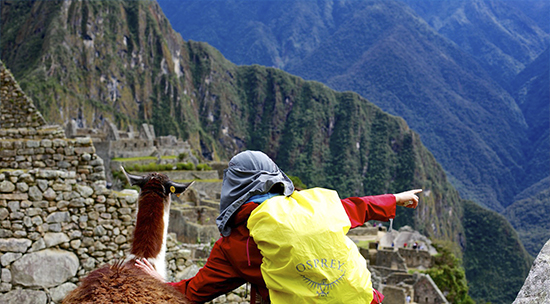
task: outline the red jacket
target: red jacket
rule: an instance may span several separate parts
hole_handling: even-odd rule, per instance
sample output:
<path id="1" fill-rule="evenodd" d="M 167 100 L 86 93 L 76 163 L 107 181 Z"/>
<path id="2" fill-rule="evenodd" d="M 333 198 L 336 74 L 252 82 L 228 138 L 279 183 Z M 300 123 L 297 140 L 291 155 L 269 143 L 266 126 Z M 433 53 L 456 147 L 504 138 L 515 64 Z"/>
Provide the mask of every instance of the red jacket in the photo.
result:
<path id="1" fill-rule="evenodd" d="M 260 268 L 262 261 L 262 256 L 254 241 L 249 235 L 246 223 L 251 213 L 259 204 L 250 202 L 245 204 L 237 211 L 228 224 L 232 228 L 230 236 L 220 238 L 214 245 L 205 265 L 193 278 L 170 284 L 187 296 L 188 300 L 194 303 L 204 303 L 229 292 L 248 282 L 257 287 L 256 291 L 264 299 L 268 299 L 269 294 L 262 276 Z M 377 196 L 353 197 L 340 200 L 351 222 L 351 229 L 360 226 L 369 220 L 387 221 L 395 216 L 396 203 L 394 194 L 387 194 Z"/>

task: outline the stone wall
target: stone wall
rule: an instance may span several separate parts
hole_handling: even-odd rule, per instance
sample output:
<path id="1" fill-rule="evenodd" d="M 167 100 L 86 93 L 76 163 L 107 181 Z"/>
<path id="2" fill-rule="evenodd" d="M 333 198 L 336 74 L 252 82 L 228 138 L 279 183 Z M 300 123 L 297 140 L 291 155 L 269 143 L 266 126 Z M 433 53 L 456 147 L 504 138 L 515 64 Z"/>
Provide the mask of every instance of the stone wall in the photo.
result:
<path id="1" fill-rule="evenodd" d="M 393 270 L 397 270 L 407 272 L 407 269 L 405 261 L 399 254 L 398 251 L 383 249 L 379 249 L 376 255 L 376 261 L 375 265 L 378 266 L 389 268 Z"/>
<path id="2" fill-rule="evenodd" d="M 414 285 L 414 302 L 421 304 L 429 304 L 427 303 L 436 304 L 449 304 L 445 297 L 437 287 L 429 275 L 425 274 L 415 274 L 419 277 Z"/>
<path id="3" fill-rule="evenodd" d="M 132 139 L 121 139 L 117 141 L 110 141 L 109 152 L 109 157 L 114 158 L 127 158 L 149 156 L 153 155 L 157 150 L 154 144 L 154 140 L 137 138 Z"/>
<path id="4" fill-rule="evenodd" d="M 129 248 L 134 225 L 134 218 L 138 193 L 134 190 L 112 191 L 105 187 L 105 181 L 98 177 L 91 179 L 97 171 L 101 172 L 102 160 L 88 150 L 75 148 L 80 146 L 78 140 L 65 140 L 59 141 L 67 145 L 63 148 L 71 151 L 70 155 L 60 154 L 60 158 L 71 157 L 71 165 L 76 171 L 35 168 L 29 169 L 4 170 L 0 175 L 0 247 L 2 274 L 0 292 L 6 292 L 5 298 L 9 300 L 13 290 L 19 289 L 32 290 L 27 295 L 35 297 L 37 293 L 49 293 L 54 302 L 58 302 L 68 289 L 74 288 L 79 279 L 90 271 L 103 264 L 112 262 L 118 258 L 124 258 Z M 167 254 L 169 276 L 174 277 L 173 272 L 185 269 L 193 257 L 193 251 L 186 248 L 179 248 L 173 243 Z M 30 140 L 23 139 L 14 143 L 21 142 L 23 146 Z M 20 297 L 23 290 L 15 292 Z"/>
<path id="5" fill-rule="evenodd" d="M 406 263 L 407 267 L 411 268 L 422 269 L 427 269 L 431 267 L 433 262 L 433 257 L 428 251 L 424 250 L 415 249 L 407 248 L 398 248 L 398 251 L 401 257 L 403 257 Z"/>
<path id="6" fill-rule="evenodd" d="M 23 92 L 13 77 L 10 71 L 5 68 L 4 64 L 0 60 L 0 100 L 1 104 L 0 111 L 0 128 L 36 128 L 45 125 L 46 123 L 43 117 L 36 109 L 32 102 Z"/>

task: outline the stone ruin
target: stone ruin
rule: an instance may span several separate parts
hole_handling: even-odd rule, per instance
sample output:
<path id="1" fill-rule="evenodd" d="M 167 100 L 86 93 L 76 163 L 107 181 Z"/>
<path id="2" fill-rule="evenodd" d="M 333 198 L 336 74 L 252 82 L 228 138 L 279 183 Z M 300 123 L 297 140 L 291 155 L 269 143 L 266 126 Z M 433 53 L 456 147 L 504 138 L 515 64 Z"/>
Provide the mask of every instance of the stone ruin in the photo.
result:
<path id="1" fill-rule="evenodd" d="M 96 150 L 96 154 L 104 160 L 106 172 L 106 179 L 110 182 L 111 170 L 115 171 L 119 170 L 120 163 L 110 161 L 114 158 L 137 158 L 151 156 L 157 157 L 156 163 L 160 164 L 169 163 L 175 163 L 179 159 L 162 159 L 161 156 L 167 156 L 180 155 L 184 156 L 182 161 L 191 162 L 196 166 L 199 160 L 192 154 L 190 145 L 186 142 L 172 135 L 164 136 L 155 136 L 154 126 L 145 123 L 140 126 L 140 130 L 137 133 L 130 125 L 127 132 L 121 131 L 108 118 L 104 118 L 102 128 L 87 128 L 73 119 L 66 123 L 64 130 L 67 138 L 91 138 Z"/>
<path id="2" fill-rule="evenodd" d="M 99 266 L 124 257 L 130 247 L 138 193 L 134 190 L 113 191 L 107 188 L 104 161 L 97 153 L 91 137 L 66 138 L 62 126 L 47 124 L 28 97 L 24 94 L 9 71 L 0 63 L 0 236 L 0 303 L 60 303 L 65 294 L 75 288 L 80 278 Z M 169 235 L 166 255 L 168 278 L 173 281 L 193 276 L 198 270 L 197 261 L 203 261 L 209 250 L 207 245 L 177 243 L 174 235 Z M 216 299 L 212 303 L 243 303 L 244 288 L 239 288 L 236 292 Z"/>
<path id="3" fill-rule="evenodd" d="M 372 275 L 373 287 L 384 294 L 384 304 L 407 304 L 407 296 L 411 303 L 427 304 L 431 303 L 448 304 L 445 296 L 433 281 L 429 275 L 416 272 L 410 275 L 409 270 L 425 270 L 431 267 L 433 263 L 433 257 L 437 252 L 428 238 L 408 226 L 404 226 L 398 230 L 387 231 L 386 227 L 373 227 L 368 224 L 349 231 L 348 236 L 358 244 L 361 253 L 367 260 L 369 269 Z"/>

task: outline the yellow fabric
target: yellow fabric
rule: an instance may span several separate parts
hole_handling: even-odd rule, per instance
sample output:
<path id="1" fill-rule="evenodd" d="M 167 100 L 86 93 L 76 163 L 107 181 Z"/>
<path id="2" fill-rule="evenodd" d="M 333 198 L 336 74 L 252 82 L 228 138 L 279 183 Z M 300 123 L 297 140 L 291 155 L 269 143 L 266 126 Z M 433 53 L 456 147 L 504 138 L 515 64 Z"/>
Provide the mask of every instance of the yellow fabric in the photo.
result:
<path id="1" fill-rule="evenodd" d="M 323 303 L 370 304 L 373 298 L 372 284 L 365 260 L 354 243 L 346 236 L 351 224 L 336 192 L 331 190 L 316 188 L 300 191 L 294 191 L 290 197 L 279 196 L 266 200 L 252 212 L 247 224 L 251 235 L 261 251 L 263 258 L 261 269 L 263 277 L 269 290 L 271 302 L 275 304 L 304 303 Z"/>

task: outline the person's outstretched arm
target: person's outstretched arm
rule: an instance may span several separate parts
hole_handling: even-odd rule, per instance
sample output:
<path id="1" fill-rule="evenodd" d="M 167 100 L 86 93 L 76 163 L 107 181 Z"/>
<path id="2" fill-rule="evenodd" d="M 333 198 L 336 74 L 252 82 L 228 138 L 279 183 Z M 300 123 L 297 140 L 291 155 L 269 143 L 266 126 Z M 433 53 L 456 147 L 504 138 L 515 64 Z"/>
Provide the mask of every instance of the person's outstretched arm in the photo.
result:
<path id="1" fill-rule="evenodd" d="M 394 194 L 387 194 L 374 196 L 356 197 L 352 197 L 341 200 L 345 210 L 351 222 L 351 229 L 362 225 L 368 220 L 386 221 L 395 217 L 396 205 L 403 206 L 409 208 L 415 208 L 418 204 L 418 197 L 416 194 L 422 191 L 422 189 L 416 189 Z"/>

